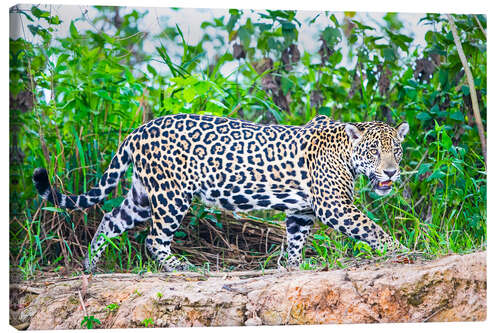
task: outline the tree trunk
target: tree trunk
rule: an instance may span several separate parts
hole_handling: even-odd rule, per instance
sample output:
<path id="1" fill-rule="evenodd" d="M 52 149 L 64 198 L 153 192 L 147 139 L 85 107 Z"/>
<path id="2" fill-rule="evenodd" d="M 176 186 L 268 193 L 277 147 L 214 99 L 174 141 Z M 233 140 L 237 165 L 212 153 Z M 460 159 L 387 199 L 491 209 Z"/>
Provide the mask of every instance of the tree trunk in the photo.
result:
<path id="1" fill-rule="evenodd" d="M 296 272 L 260 271 L 226 273 L 218 272 L 206 276 L 196 273 L 173 273 L 137 275 L 131 274 L 105 274 L 89 277 L 88 281 L 79 277 L 66 279 L 11 283 L 11 324 L 19 328 L 38 329 L 71 329 L 80 328 L 85 312 L 101 321 L 95 328 L 139 327 L 272 325 L 392 322 L 454 321 L 474 321 L 486 319 L 486 252 L 464 255 L 452 255 L 433 261 L 415 264 L 373 263 L 356 268 L 328 271 L 300 271 Z"/>

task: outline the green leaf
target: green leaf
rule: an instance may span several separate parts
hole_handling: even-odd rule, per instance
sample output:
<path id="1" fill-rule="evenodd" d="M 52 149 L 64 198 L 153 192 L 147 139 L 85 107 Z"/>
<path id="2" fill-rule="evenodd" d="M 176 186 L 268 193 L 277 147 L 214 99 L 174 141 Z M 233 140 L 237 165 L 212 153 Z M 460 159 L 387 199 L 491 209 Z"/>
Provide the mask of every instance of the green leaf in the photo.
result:
<path id="1" fill-rule="evenodd" d="M 288 44 L 292 43 L 296 38 L 297 34 L 296 28 L 294 23 L 283 21 L 281 23 L 282 33 L 285 40 L 285 43 Z"/>
<path id="2" fill-rule="evenodd" d="M 96 91 L 96 94 L 100 97 L 105 100 L 111 101 L 114 99 L 112 99 L 107 91 L 102 89 L 100 89 Z"/>
<path id="3" fill-rule="evenodd" d="M 69 57 L 69 54 L 64 53 L 60 55 L 57 59 L 57 61 L 56 68 L 61 66 L 61 64 L 65 63 Z"/>
<path id="4" fill-rule="evenodd" d="M 452 145 L 452 141 L 451 139 L 446 132 L 446 131 L 443 130 L 442 133 L 441 141 L 443 146 L 446 150 L 449 150 Z"/>
<path id="5" fill-rule="evenodd" d="M 205 218 L 209 220 L 214 223 L 215 223 L 219 222 L 216 216 L 212 215 L 207 215 L 209 214 L 205 215 Z"/>
<path id="6" fill-rule="evenodd" d="M 265 31 L 269 31 L 272 27 L 272 24 L 262 23 L 256 23 L 255 26 L 257 26 L 261 32 Z"/>
<path id="7" fill-rule="evenodd" d="M 215 99 L 212 99 L 208 100 L 208 103 L 214 105 L 218 108 L 223 109 L 219 111 L 223 112 L 221 111 L 223 110 L 229 110 L 229 108 L 220 101 Z"/>
<path id="8" fill-rule="evenodd" d="M 35 6 L 32 6 L 31 11 L 31 12 L 35 17 L 40 18 L 46 18 L 50 16 L 50 13 L 48 11 L 44 11 Z"/>
<path id="9" fill-rule="evenodd" d="M 42 210 L 50 211 L 52 212 L 63 213 L 67 213 L 64 209 L 57 207 L 42 207 Z"/>
<path id="10" fill-rule="evenodd" d="M 352 19 L 351 21 L 356 24 L 359 29 L 364 30 L 375 30 L 374 28 L 363 24 L 360 22 L 356 20 Z"/>
<path id="11" fill-rule="evenodd" d="M 102 206 L 102 208 L 105 212 L 109 212 L 113 210 L 115 208 L 120 206 L 124 199 L 123 197 L 117 197 L 109 200 L 106 200 Z"/>
<path id="12" fill-rule="evenodd" d="M 465 121 L 465 119 L 463 113 L 461 111 L 457 111 L 455 112 L 450 114 L 449 117 L 454 120 L 461 121 L 461 122 Z"/>
<path id="13" fill-rule="evenodd" d="M 99 54 L 101 50 L 99 47 L 97 47 L 90 50 L 86 50 L 83 52 L 81 53 L 84 53 L 85 57 L 89 59 L 90 60 L 96 58 Z"/>
<path id="14" fill-rule="evenodd" d="M 416 116 L 416 118 L 423 122 L 427 120 L 430 120 L 432 117 L 426 112 L 419 112 Z"/>
<path id="15" fill-rule="evenodd" d="M 430 30 L 425 33 L 425 39 L 428 44 L 432 45 L 436 39 L 434 33 L 435 35 L 435 32 L 431 30 Z"/>
<path id="16" fill-rule="evenodd" d="M 200 81 L 194 85 L 194 89 L 195 89 L 197 95 L 202 95 L 206 94 L 209 90 L 211 86 L 211 83 L 206 81 Z"/>
<path id="17" fill-rule="evenodd" d="M 24 15 L 30 22 L 34 22 L 33 18 L 24 11 L 22 10 L 21 10 L 17 13 Z"/>
<path id="18" fill-rule="evenodd" d="M 74 21 L 71 21 L 70 26 L 70 34 L 73 39 L 79 39 L 79 37 L 80 37 L 76 28 L 74 24 Z"/>
<path id="19" fill-rule="evenodd" d="M 437 103 L 435 104 L 434 104 L 432 108 L 428 111 L 432 114 L 436 114 L 440 111 L 439 106 Z"/>
<path id="20" fill-rule="evenodd" d="M 463 94 L 463 95 L 468 96 L 470 94 L 470 90 L 468 85 L 463 85 L 461 86 L 461 90 Z"/>
<path id="21" fill-rule="evenodd" d="M 322 36 L 326 43 L 329 48 L 332 48 L 341 41 L 342 37 L 340 29 L 331 27 L 326 27 L 322 33 Z"/>
<path id="22" fill-rule="evenodd" d="M 249 31 L 243 26 L 241 26 L 238 30 L 238 36 L 245 47 L 248 48 L 250 44 L 251 40 L 251 35 Z"/>
<path id="23" fill-rule="evenodd" d="M 103 233 L 100 233 L 98 237 L 99 238 L 103 238 L 105 241 L 119 252 L 123 251 L 114 243 L 112 239 L 107 236 Z M 105 245 L 103 243 L 99 248 Z"/>
<path id="24" fill-rule="evenodd" d="M 387 47 L 382 49 L 382 54 L 385 60 L 389 62 L 393 62 L 396 58 L 396 56 L 392 47 Z"/>
<path id="25" fill-rule="evenodd" d="M 239 16 L 237 15 L 231 15 L 231 16 L 226 27 L 226 29 L 228 32 L 233 31 L 235 25 L 239 18 Z"/>
<path id="26" fill-rule="evenodd" d="M 443 68 L 439 70 L 439 81 L 442 87 L 445 87 L 447 82 L 448 82 L 448 75 L 449 73 L 447 69 Z"/>
<path id="27" fill-rule="evenodd" d="M 334 67 L 339 64 L 342 60 L 342 53 L 339 49 L 338 51 L 335 51 L 329 58 L 329 62 L 331 63 L 332 67 Z"/>
<path id="28" fill-rule="evenodd" d="M 50 24 L 57 25 L 58 25 L 62 22 L 61 21 L 58 16 L 54 16 L 52 17 L 48 20 Z"/>
<path id="29" fill-rule="evenodd" d="M 187 234 L 185 232 L 181 231 L 176 231 L 175 233 L 175 237 L 182 238 L 186 237 Z"/>
<path id="30" fill-rule="evenodd" d="M 426 179 L 429 181 L 430 181 L 434 179 L 441 179 L 446 177 L 446 174 L 440 170 L 435 170 L 431 175 L 431 176 Z"/>
<path id="31" fill-rule="evenodd" d="M 281 86 L 284 94 L 286 95 L 290 89 L 294 86 L 294 82 L 292 81 L 288 78 L 283 76 L 281 79 Z"/>
<path id="32" fill-rule="evenodd" d="M 175 77 L 179 76 L 183 77 L 186 72 L 182 67 L 178 66 L 172 62 L 170 57 L 168 54 L 164 45 L 159 46 L 161 47 L 156 47 L 157 52 L 171 71 L 173 76 Z"/>
<path id="33" fill-rule="evenodd" d="M 432 168 L 432 164 L 430 163 L 422 163 L 417 173 L 417 177 L 427 172 Z"/>
<path id="34" fill-rule="evenodd" d="M 333 14 L 329 16 L 329 18 L 335 25 L 337 28 L 339 25 L 339 23 L 337 19 L 334 14 Z"/>
<path id="35" fill-rule="evenodd" d="M 325 115 L 329 117 L 331 116 L 331 109 L 330 107 L 322 106 L 317 110 L 318 114 L 323 115 Z"/>
<path id="36" fill-rule="evenodd" d="M 327 240 L 327 237 L 323 236 L 325 235 L 318 234 L 314 234 L 313 237 L 314 239 L 321 240 Z"/>
<path id="37" fill-rule="evenodd" d="M 29 23 L 28 28 L 34 37 L 35 36 L 38 34 L 38 33 L 40 29 L 39 26 L 35 26 L 35 25 L 30 24 Z"/>
<path id="38" fill-rule="evenodd" d="M 197 95 L 196 90 L 191 86 L 184 88 L 182 95 L 186 103 L 191 103 Z"/>

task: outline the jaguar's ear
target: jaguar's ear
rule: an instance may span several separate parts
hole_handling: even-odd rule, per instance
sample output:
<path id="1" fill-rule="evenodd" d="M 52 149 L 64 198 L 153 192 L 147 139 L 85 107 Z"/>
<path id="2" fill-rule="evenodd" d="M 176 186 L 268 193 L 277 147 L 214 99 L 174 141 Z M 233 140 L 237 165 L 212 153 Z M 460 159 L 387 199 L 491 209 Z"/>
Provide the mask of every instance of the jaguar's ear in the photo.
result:
<path id="1" fill-rule="evenodd" d="M 405 137 L 409 131 L 409 124 L 406 122 L 402 122 L 404 123 L 399 124 L 396 128 L 400 141 L 403 141 Z"/>
<path id="2" fill-rule="evenodd" d="M 358 127 L 357 127 L 353 124 L 347 123 L 349 124 L 345 124 L 345 130 L 349 138 L 354 142 L 355 142 L 361 138 L 362 134 L 362 133 Z"/>

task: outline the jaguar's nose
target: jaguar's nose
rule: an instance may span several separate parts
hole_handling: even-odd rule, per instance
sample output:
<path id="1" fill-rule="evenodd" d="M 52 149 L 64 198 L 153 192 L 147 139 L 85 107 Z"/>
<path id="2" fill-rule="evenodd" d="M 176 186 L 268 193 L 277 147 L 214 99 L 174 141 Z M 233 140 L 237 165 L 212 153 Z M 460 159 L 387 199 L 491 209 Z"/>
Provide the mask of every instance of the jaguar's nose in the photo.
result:
<path id="1" fill-rule="evenodd" d="M 392 170 L 385 170 L 383 171 L 390 179 L 396 172 L 396 170 L 394 169 L 390 169 Z"/>

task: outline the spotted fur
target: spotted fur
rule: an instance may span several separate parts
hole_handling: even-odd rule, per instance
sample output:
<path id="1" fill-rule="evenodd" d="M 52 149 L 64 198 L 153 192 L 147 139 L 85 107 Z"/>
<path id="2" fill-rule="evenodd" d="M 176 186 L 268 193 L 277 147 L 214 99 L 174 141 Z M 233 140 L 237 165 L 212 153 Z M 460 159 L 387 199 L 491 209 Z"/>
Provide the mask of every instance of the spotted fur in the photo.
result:
<path id="1" fill-rule="evenodd" d="M 398 179 L 402 152 L 400 143 L 408 131 L 408 123 L 403 123 L 396 128 L 381 122 L 351 123 L 336 122 L 324 116 L 317 117 L 304 126 L 262 125 L 240 120 L 205 115 L 179 114 L 157 118 L 139 127 L 124 140 L 96 187 L 82 195 L 65 195 L 56 191 L 50 185 L 45 169 L 35 169 L 33 179 L 40 196 L 65 208 L 87 208 L 103 200 L 113 189 L 130 164 L 134 166 L 131 189 L 120 206 L 105 214 L 92 241 L 91 250 L 85 264 L 86 268 L 93 269 L 106 244 L 102 235 L 112 238 L 139 224 L 151 219 L 150 233 L 146 240 L 147 247 L 166 270 L 187 268 L 170 251 L 174 235 L 190 206 L 193 196 L 199 196 L 206 204 L 218 206 L 230 211 L 245 211 L 259 209 L 272 209 L 286 212 L 288 251 L 288 265 L 293 268 L 300 265 L 302 248 L 316 218 L 336 230 L 379 249 L 394 249 L 401 246 L 353 205 L 354 179 L 361 174 L 368 176 L 376 192 L 382 195 L 389 193 L 393 181 Z"/>

